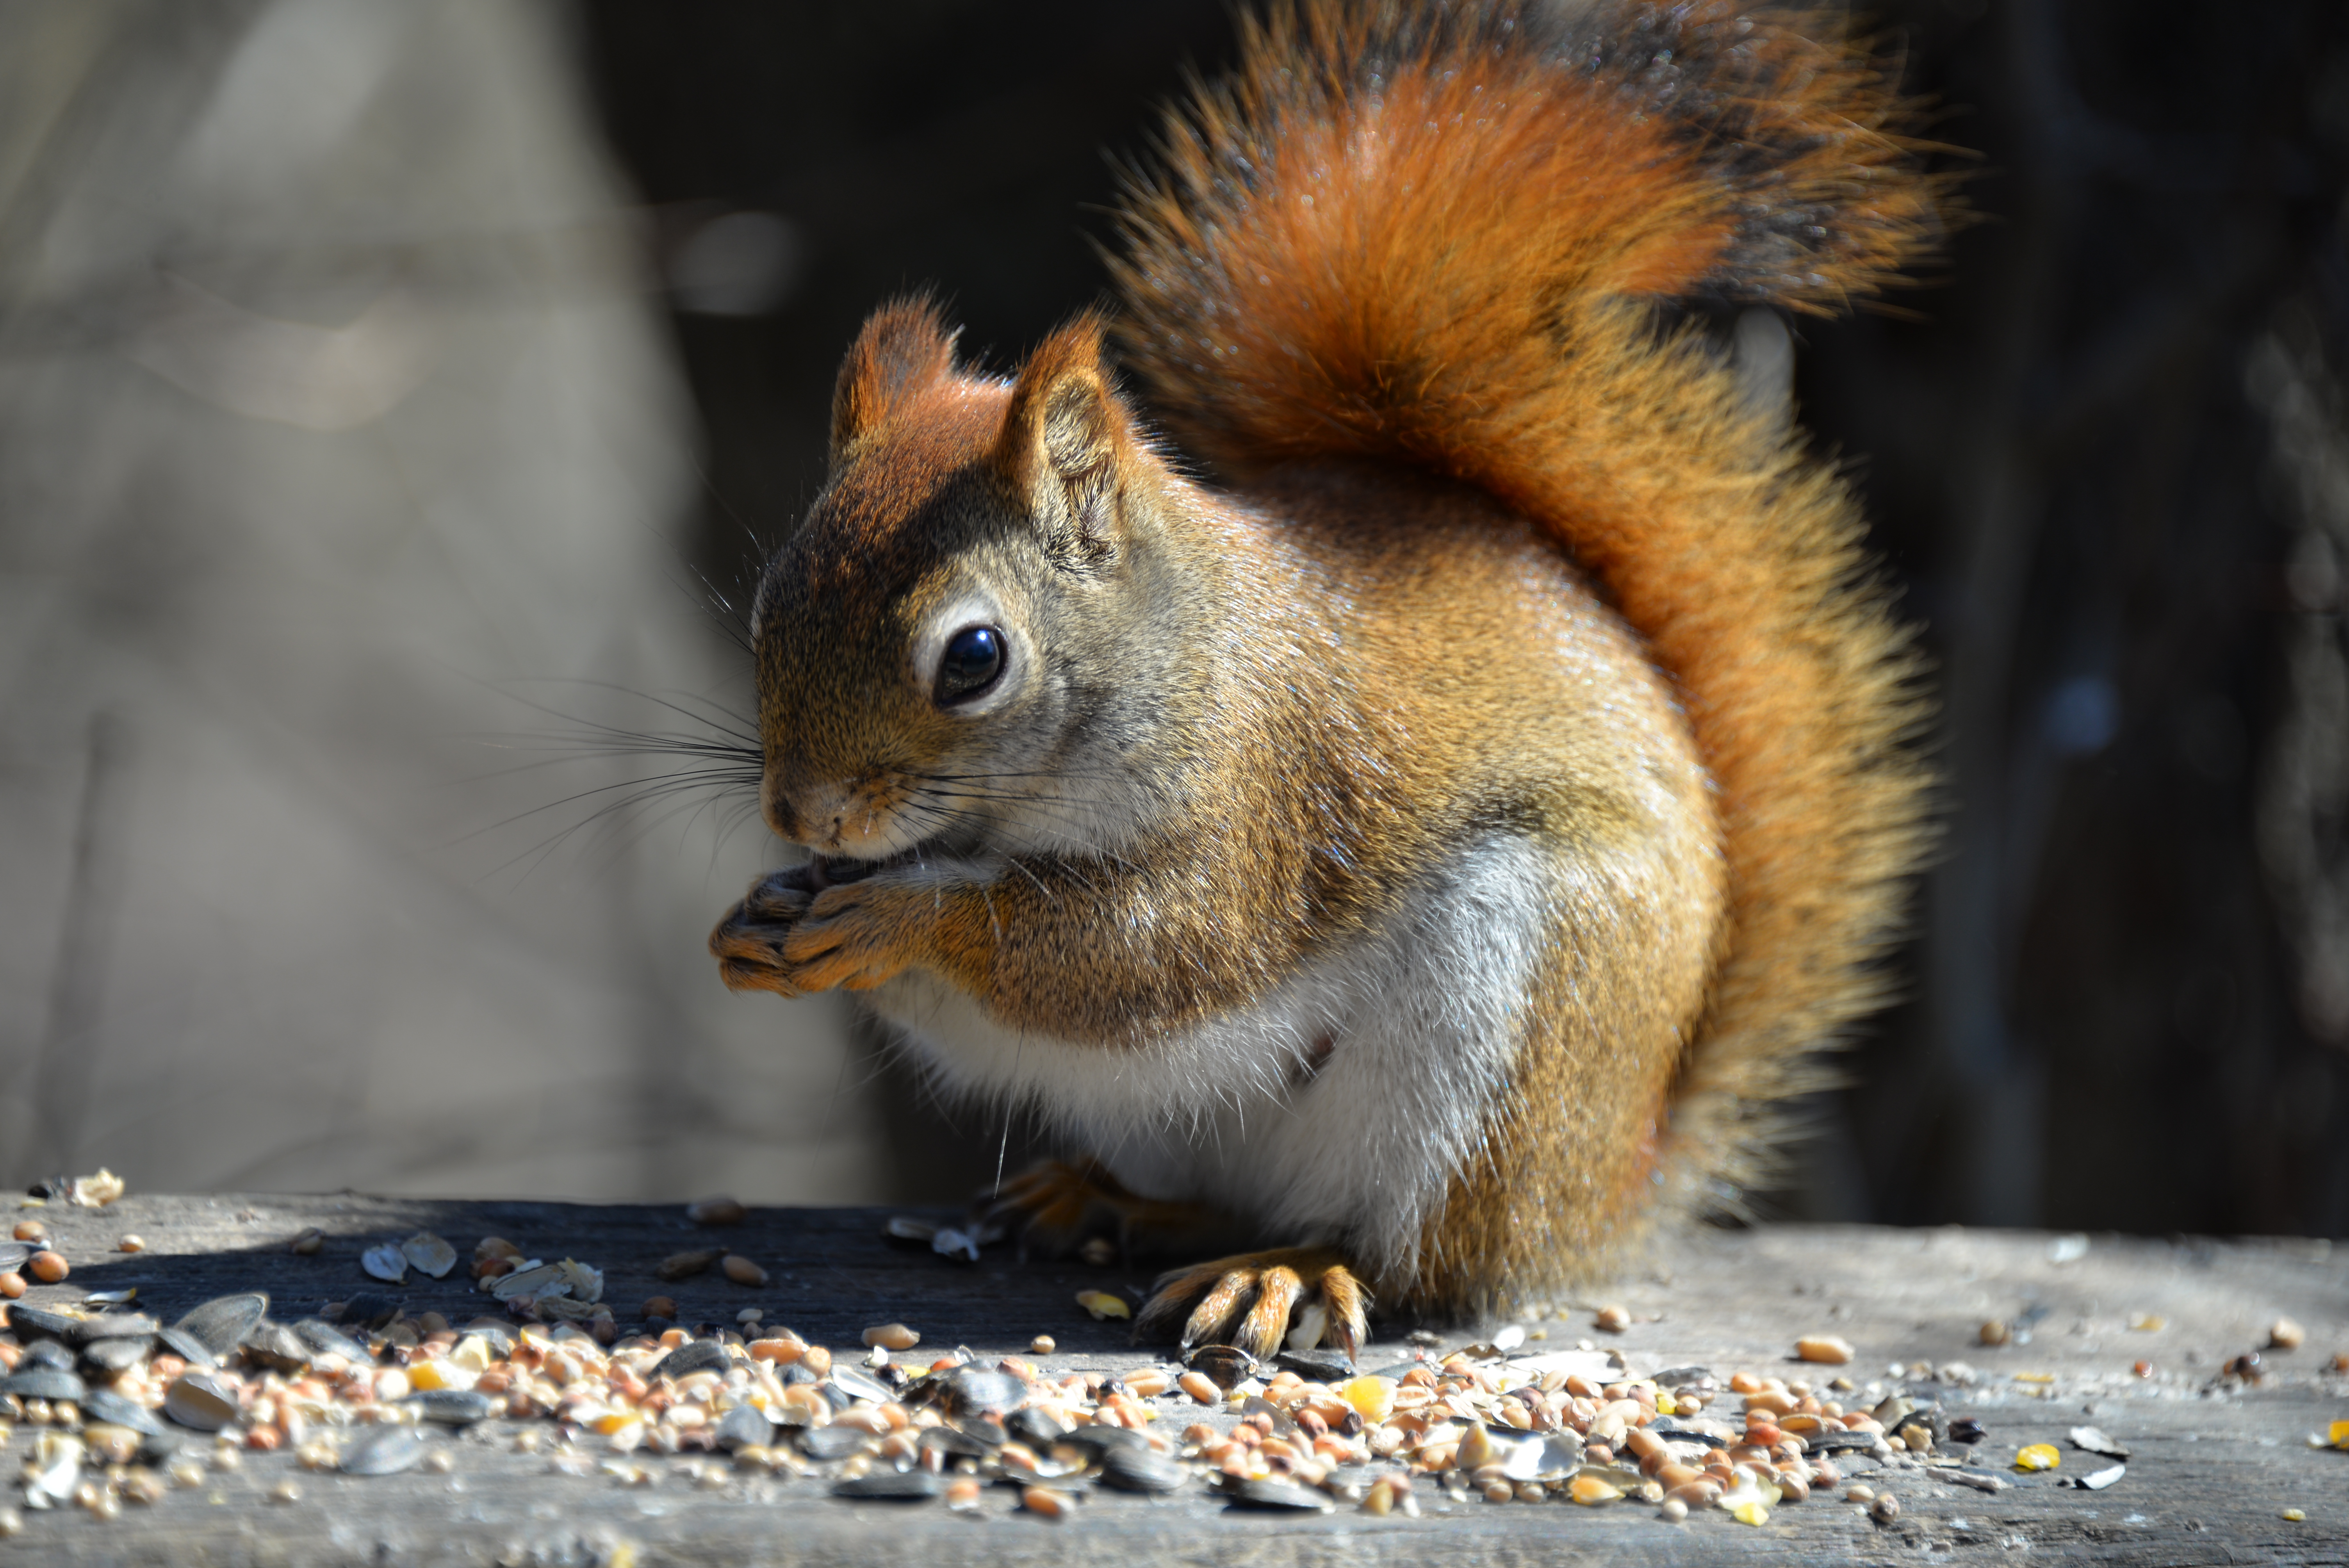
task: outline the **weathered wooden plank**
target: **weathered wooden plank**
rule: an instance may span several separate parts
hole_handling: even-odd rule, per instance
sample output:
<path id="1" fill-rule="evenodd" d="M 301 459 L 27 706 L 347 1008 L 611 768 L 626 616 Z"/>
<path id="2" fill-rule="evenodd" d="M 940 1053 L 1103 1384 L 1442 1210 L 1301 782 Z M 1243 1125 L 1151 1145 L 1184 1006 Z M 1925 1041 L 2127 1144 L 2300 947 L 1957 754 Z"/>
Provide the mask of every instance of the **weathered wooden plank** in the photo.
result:
<path id="1" fill-rule="evenodd" d="M 817 1480 L 735 1480 L 711 1492 L 669 1479 L 644 1488 L 551 1473 L 544 1456 L 514 1453 L 502 1421 L 452 1441 L 453 1471 L 367 1480 L 297 1471 L 289 1455 L 254 1455 L 242 1472 L 104 1523 L 75 1510 L 27 1516 L 24 1533 L 0 1545 L 0 1563 L 283 1564 L 593 1562 L 632 1545 L 641 1563 L 872 1563 L 940 1557 L 989 1563 L 1417 1563 L 1428 1559 L 1500 1564 L 1640 1559 L 1666 1563 L 1888 1563 L 2033 1550 L 2109 1564 L 2349 1562 L 2349 1454 L 2310 1449 L 2303 1435 L 2349 1413 L 2349 1381 L 2329 1368 L 2349 1342 L 2349 1254 L 2321 1243 L 2095 1241 L 2076 1262 L 2051 1263 L 2049 1237 L 1974 1232 L 1783 1228 L 1679 1237 L 1610 1293 L 1636 1320 L 1619 1335 L 1595 1334 L 1583 1309 L 1538 1326 L 1553 1347 L 1585 1336 L 1619 1347 L 1636 1371 L 1687 1363 L 1783 1374 L 1797 1334 L 1832 1331 L 1858 1347 L 1853 1376 L 1885 1381 L 1892 1365 L 1971 1363 L 1976 1379 L 1940 1392 L 1991 1431 L 1982 1453 L 1992 1465 L 2029 1440 L 2064 1447 L 2067 1475 L 2095 1465 L 2064 1443 L 2069 1427 L 2090 1420 L 2136 1449 L 2125 1480 L 2094 1494 L 2031 1476 L 1992 1497 L 1899 1470 L 1864 1478 L 1900 1495 L 1905 1512 L 1888 1529 L 1836 1501 L 1784 1508 L 1758 1530 L 1715 1513 L 1667 1526 L 1644 1507 L 1454 1503 L 1424 1486 L 1425 1518 L 1278 1517 L 1229 1511 L 1204 1491 L 1152 1501 L 1100 1492 L 1060 1526 L 1015 1512 L 1009 1491 L 988 1495 L 983 1519 L 833 1500 Z M 728 1323 L 750 1305 L 817 1341 L 853 1346 L 864 1325 L 900 1318 L 925 1330 L 925 1346 L 966 1344 L 989 1357 L 1024 1349 L 1039 1331 L 1059 1340 L 1049 1367 L 1125 1368 L 1149 1357 L 1074 1307 L 1075 1291 L 1142 1283 L 1148 1271 L 988 1259 L 971 1266 L 885 1243 L 876 1211 L 760 1211 L 727 1232 L 698 1230 L 675 1208 L 249 1195 L 133 1195 L 105 1211 L 41 1210 L 76 1268 L 65 1285 L 35 1291 L 36 1303 L 128 1285 L 164 1317 L 230 1289 L 266 1289 L 286 1319 L 371 1285 L 356 1262 L 364 1245 L 429 1228 L 465 1248 L 486 1233 L 601 1266 L 624 1325 L 650 1294 L 673 1295 L 686 1322 Z M 756 1290 L 710 1275 L 664 1284 L 652 1271 L 668 1253 L 721 1241 L 772 1271 Z M 2225 1359 L 2257 1346 L 2279 1314 L 2304 1323 L 2310 1339 L 2254 1386 L 2219 1377 Z M 489 1304 L 460 1282 L 410 1281 L 408 1309 L 470 1318 Z M 1976 1342 L 1980 1323 L 2039 1309 L 2030 1343 L 1990 1349 Z M 293 1256 L 285 1243 L 310 1224 L 329 1236 L 316 1256 Z M 289 1474 L 305 1489 L 296 1503 L 265 1501 Z M 143 1253 L 108 1252 L 124 1231 L 145 1237 Z M 2127 1330 L 2132 1313 L 2166 1318 L 2158 1334 Z M 21 1430 L 5 1456 L 10 1474 L 30 1435 Z"/>

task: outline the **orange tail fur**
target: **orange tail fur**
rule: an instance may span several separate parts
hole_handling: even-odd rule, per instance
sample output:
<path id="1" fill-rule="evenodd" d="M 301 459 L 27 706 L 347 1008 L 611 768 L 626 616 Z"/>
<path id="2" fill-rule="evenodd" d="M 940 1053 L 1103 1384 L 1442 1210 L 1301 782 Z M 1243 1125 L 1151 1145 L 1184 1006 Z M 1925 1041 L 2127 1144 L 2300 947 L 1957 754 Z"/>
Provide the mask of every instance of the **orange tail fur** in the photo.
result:
<path id="1" fill-rule="evenodd" d="M 1248 26 L 1237 74 L 1171 116 L 1158 176 L 1130 188 L 1120 216 L 1128 356 L 1188 450 L 1237 478 L 1284 461 L 1351 457 L 1412 462 L 1483 487 L 1547 526 L 1600 578 L 1678 686 L 1722 793 L 1733 926 L 1705 1024 L 1682 1066 L 1662 1157 L 1679 1202 L 1709 1205 L 1755 1176 L 1778 1133 L 1770 1106 L 1824 1080 L 1814 1056 L 1884 997 L 1875 962 L 1897 927 L 1904 883 L 1925 849 L 1927 771 L 1908 743 L 1924 711 L 1910 641 L 1865 564 L 1861 519 L 1833 471 L 1741 402 L 1734 377 L 1695 329 L 1665 325 L 1654 306 L 1673 296 L 1713 295 L 1825 313 L 1880 287 L 1938 236 L 1940 185 L 1917 170 L 1899 102 L 1859 46 L 1806 38 L 1796 21 L 1713 5 L 1603 7 L 1563 25 L 1499 5 L 1430 7 L 1303 0 Z"/>

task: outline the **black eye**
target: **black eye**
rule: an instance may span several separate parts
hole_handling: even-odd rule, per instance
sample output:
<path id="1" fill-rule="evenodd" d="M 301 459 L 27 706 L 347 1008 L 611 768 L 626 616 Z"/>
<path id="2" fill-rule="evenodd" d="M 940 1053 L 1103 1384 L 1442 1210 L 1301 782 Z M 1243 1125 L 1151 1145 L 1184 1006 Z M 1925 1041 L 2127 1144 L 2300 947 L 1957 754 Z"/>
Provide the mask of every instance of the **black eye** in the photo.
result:
<path id="1" fill-rule="evenodd" d="M 1005 664 L 1004 639 L 998 630 L 985 625 L 962 629 L 950 639 L 942 656 L 934 699 L 942 706 L 950 705 L 978 693 L 995 681 Z"/>

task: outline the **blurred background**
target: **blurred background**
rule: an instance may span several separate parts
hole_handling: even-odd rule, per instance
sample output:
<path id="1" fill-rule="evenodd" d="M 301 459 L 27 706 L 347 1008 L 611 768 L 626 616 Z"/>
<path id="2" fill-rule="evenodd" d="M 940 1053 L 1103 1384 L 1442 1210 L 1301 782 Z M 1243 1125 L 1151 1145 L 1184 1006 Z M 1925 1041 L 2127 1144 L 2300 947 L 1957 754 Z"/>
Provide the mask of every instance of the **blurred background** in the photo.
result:
<path id="1" fill-rule="evenodd" d="M 0 1180 L 110 1164 L 142 1187 L 357 1188 L 433 1194 L 673 1198 L 726 1187 L 761 1202 L 951 1199 L 992 1175 L 1001 1120 L 940 1110 L 831 1000 L 728 996 L 702 950 L 709 925 L 768 858 L 763 830 L 679 756 L 626 756 L 613 733 L 709 736 L 748 710 L 748 676 L 728 609 L 819 483 L 833 369 L 865 310 L 901 287 L 938 284 L 976 353 L 1004 365 L 1104 285 L 1093 251 L 1118 153 L 1142 146 L 1156 104 L 1231 50 L 1224 0 L 786 5 L 506 0 L 11 0 L 0 9 Z M 1925 285 L 1852 321 L 1792 323 L 1794 408 L 1864 491 L 1880 550 L 1940 667 L 1949 833 L 1900 964 L 1907 1000 L 1870 1027 L 1768 1210 L 1808 1218 L 2200 1232 L 2349 1233 L 2349 651 L 2341 619 L 2349 511 L 2349 14 L 2333 0 L 2239 7 L 2086 0 L 1887 0 L 1868 13 L 1961 157 L 1976 222 Z M 1772 343 L 1774 325 L 1721 311 L 1723 342 Z"/>

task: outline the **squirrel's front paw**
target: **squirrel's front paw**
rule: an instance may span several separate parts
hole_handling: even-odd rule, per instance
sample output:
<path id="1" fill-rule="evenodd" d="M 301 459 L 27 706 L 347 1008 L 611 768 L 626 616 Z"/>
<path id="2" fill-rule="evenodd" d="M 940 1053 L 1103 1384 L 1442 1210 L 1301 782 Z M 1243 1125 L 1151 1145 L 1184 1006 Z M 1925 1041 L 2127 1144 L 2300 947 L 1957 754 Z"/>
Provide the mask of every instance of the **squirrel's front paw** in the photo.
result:
<path id="1" fill-rule="evenodd" d="M 710 934 L 709 948 L 719 963 L 722 980 L 731 990 L 767 989 L 786 995 L 797 995 L 811 988 L 792 980 L 783 955 L 783 940 L 815 901 L 810 867 L 802 865 L 770 873 L 753 884 L 747 896 L 723 917 Z"/>
<path id="2" fill-rule="evenodd" d="M 867 989 L 886 982 L 910 966 L 905 946 L 912 935 L 916 897 L 894 876 L 876 875 L 862 881 L 829 886 L 816 895 L 780 940 L 779 969 L 796 992 L 815 992 L 835 988 Z M 921 912 L 932 909 L 932 895 L 917 894 Z"/>

